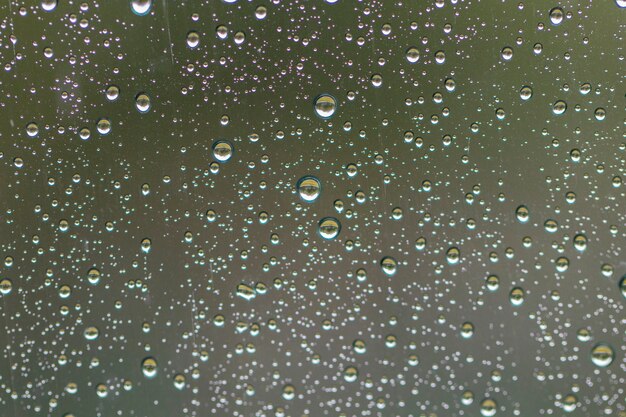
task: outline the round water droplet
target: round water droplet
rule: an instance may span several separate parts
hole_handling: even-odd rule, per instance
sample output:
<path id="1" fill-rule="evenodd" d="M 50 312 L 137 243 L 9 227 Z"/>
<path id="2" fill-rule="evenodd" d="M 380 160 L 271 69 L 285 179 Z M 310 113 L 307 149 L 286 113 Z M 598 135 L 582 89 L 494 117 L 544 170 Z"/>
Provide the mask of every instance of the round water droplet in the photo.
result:
<path id="1" fill-rule="evenodd" d="M 533 89 L 529 86 L 523 86 L 520 90 L 520 98 L 525 101 L 530 99 L 532 97 L 533 93 Z"/>
<path id="2" fill-rule="evenodd" d="M 357 380 L 358 376 L 358 370 L 355 366 L 349 366 L 344 369 L 344 379 L 348 382 L 354 382 Z"/>
<path id="3" fill-rule="evenodd" d="M 285 400 L 293 400 L 295 397 L 295 388 L 292 384 L 288 384 L 283 387 L 283 390 L 282 395 Z"/>
<path id="4" fill-rule="evenodd" d="M 599 343 L 593 347 L 591 353 L 591 359 L 594 365 L 601 367 L 607 367 L 613 362 L 614 358 L 614 352 L 612 347 L 605 343 Z"/>
<path id="5" fill-rule="evenodd" d="M 146 357 L 142 362 L 141 366 L 143 375 L 148 378 L 152 378 L 156 376 L 158 367 L 156 360 L 152 357 Z"/>
<path id="6" fill-rule="evenodd" d="M 504 60 L 509 61 L 513 58 L 513 49 L 510 47 L 504 47 L 501 51 L 501 56 Z"/>
<path id="7" fill-rule="evenodd" d="M 96 126 L 98 131 L 101 135 L 105 135 L 111 132 L 111 121 L 105 118 L 100 118 L 97 122 Z"/>
<path id="8" fill-rule="evenodd" d="M 29 137 L 34 137 L 38 135 L 39 131 L 38 125 L 36 123 L 32 122 L 26 126 L 26 132 Z"/>
<path id="9" fill-rule="evenodd" d="M 7 295 L 11 293 L 12 289 L 12 281 L 9 279 L 5 278 L 1 280 L 0 281 L 0 294 L 5 295 Z"/>
<path id="10" fill-rule="evenodd" d="M 218 140 L 213 143 L 212 147 L 213 151 L 213 155 L 218 162 L 225 162 L 229 160 L 233 155 L 234 150 L 233 146 L 229 141 L 223 140 Z"/>
<path id="11" fill-rule="evenodd" d="M 622 8 L 626 8 L 626 0 L 615 0 L 616 3 L 618 7 Z"/>
<path id="12" fill-rule="evenodd" d="M 136 96 L 135 101 L 137 110 L 141 113 L 146 113 L 150 110 L 151 106 L 150 97 L 145 93 L 140 93 Z"/>
<path id="13" fill-rule="evenodd" d="M 341 230 L 341 226 L 339 221 L 333 217 L 325 217 L 319 221 L 318 227 L 318 231 L 321 237 L 328 240 L 336 238 L 339 234 Z"/>
<path id="14" fill-rule="evenodd" d="M 564 14 L 563 9 L 559 7 L 554 7 L 556 8 L 551 9 L 549 13 L 550 20 L 553 25 L 557 25 L 561 24 L 564 18 Z"/>
<path id="15" fill-rule="evenodd" d="M 100 271 L 96 268 L 92 268 L 88 271 L 87 276 L 88 280 L 90 284 L 95 285 L 99 283 L 101 276 L 101 275 Z"/>
<path id="16" fill-rule="evenodd" d="M 380 263 L 382 269 L 385 274 L 389 276 L 393 276 L 396 273 L 397 269 L 397 261 L 392 257 L 387 256 L 387 257 L 382 258 L 381 262 Z"/>
<path id="17" fill-rule="evenodd" d="M 185 377 L 183 374 L 176 374 L 173 379 L 174 385 L 176 389 L 180 390 L 184 389 L 185 385 L 186 378 Z"/>
<path id="18" fill-rule="evenodd" d="M 57 0 L 42 0 L 41 3 L 41 7 L 44 11 L 49 12 L 53 11 L 57 6 L 58 2 Z"/>
<path id="19" fill-rule="evenodd" d="M 200 37 L 197 31 L 189 31 L 187 35 L 186 41 L 188 46 L 193 49 L 194 48 L 195 48 L 199 45 Z"/>
<path id="20" fill-rule="evenodd" d="M 562 100 L 557 100 L 553 105 L 553 113 L 556 115 L 560 115 L 564 114 L 567 109 L 567 104 L 566 102 Z"/>
<path id="21" fill-rule="evenodd" d="M 447 252 L 446 254 L 446 258 L 449 264 L 455 264 L 459 263 L 460 259 L 460 250 L 456 247 L 450 247 Z"/>
<path id="22" fill-rule="evenodd" d="M 525 293 L 523 289 L 519 287 L 514 287 L 511 291 L 509 295 L 509 299 L 512 305 L 515 306 L 521 306 L 523 303 L 525 299 Z"/>
<path id="23" fill-rule="evenodd" d="M 149 253 L 151 249 L 151 239 L 147 238 L 144 238 L 141 242 L 141 250 L 145 253 Z"/>
<path id="24" fill-rule="evenodd" d="M 466 322 L 462 324 L 460 333 L 463 338 L 468 339 L 472 337 L 474 333 L 474 327 L 473 323 L 470 322 Z"/>
<path id="25" fill-rule="evenodd" d="M 520 205 L 516 210 L 516 216 L 518 221 L 522 223 L 526 223 L 529 219 L 529 211 L 527 207 L 523 205 Z"/>
<path id="26" fill-rule="evenodd" d="M 315 200 L 319 197 L 321 190 L 321 182 L 316 177 L 312 176 L 303 176 L 297 183 L 296 187 L 299 195 L 304 201 L 311 202 Z"/>
<path id="27" fill-rule="evenodd" d="M 407 49 L 406 54 L 406 58 L 409 63 L 417 63 L 420 57 L 420 54 L 418 49 L 414 47 L 411 47 Z"/>
<path id="28" fill-rule="evenodd" d="M 152 4 L 152 0 L 131 0 L 131 10 L 137 15 L 142 16 L 148 14 L 151 8 Z"/>
<path id="29" fill-rule="evenodd" d="M 99 335 L 99 331 L 97 327 L 93 326 L 89 326 L 91 327 L 87 327 L 84 331 L 84 336 L 86 340 L 92 341 L 97 339 Z"/>
<path id="30" fill-rule="evenodd" d="M 106 98 L 110 101 L 116 101 L 119 96 L 120 91 L 118 86 L 112 85 L 108 87 L 107 88 L 105 94 L 106 94 Z"/>
<path id="31" fill-rule="evenodd" d="M 576 396 L 572 394 L 569 394 L 563 399 L 562 404 L 563 410 L 566 412 L 571 412 L 575 410 L 576 409 L 578 400 Z"/>
<path id="32" fill-rule="evenodd" d="M 336 111 L 337 105 L 336 99 L 332 96 L 328 94 L 322 94 L 315 98 L 314 104 L 314 108 L 316 113 L 320 118 L 327 119 L 333 116 Z"/>
<path id="33" fill-rule="evenodd" d="M 606 117 L 606 110 L 603 108 L 597 108 L 594 113 L 594 118 L 595 116 L 596 120 L 601 121 L 605 119 Z"/>
<path id="34" fill-rule="evenodd" d="M 497 411 L 497 404 L 494 400 L 490 399 L 485 399 L 481 402 L 480 411 L 481 415 L 485 417 L 491 417 L 495 415 Z"/>

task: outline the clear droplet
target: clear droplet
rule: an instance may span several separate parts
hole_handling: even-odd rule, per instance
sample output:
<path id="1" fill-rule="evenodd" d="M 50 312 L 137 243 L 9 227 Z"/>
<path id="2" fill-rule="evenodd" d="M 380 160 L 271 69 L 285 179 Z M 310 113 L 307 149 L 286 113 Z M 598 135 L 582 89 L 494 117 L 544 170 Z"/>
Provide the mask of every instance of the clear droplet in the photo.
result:
<path id="1" fill-rule="evenodd" d="M 142 362 L 141 366 L 143 375 L 148 378 L 153 378 L 157 375 L 157 371 L 158 367 L 156 360 L 152 357 L 146 357 Z"/>
<path id="2" fill-rule="evenodd" d="M 218 162 L 227 162 L 233 155 L 234 150 L 232 145 L 229 141 L 223 140 L 218 140 L 214 142 L 212 147 L 213 151 L 213 155 Z"/>
<path id="3" fill-rule="evenodd" d="M 150 110 L 151 106 L 150 97 L 145 93 L 140 93 L 136 96 L 135 101 L 137 110 L 141 113 L 146 113 Z"/>
<path id="4" fill-rule="evenodd" d="M 406 58 L 409 63 L 417 63 L 420 57 L 420 54 L 418 49 L 414 47 L 411 47 L 407 49 L 406 54 Z"/>
<path id="5" fill-rule="evenodd" d="M 148 14 L 152 6 L 152 0 L 131 0 L 131 10 L 137 15 L 142 16 Z"/>
<path id="6" fill-rule="evenodd" d="M 382 269 L 385 274 L 389 276 L 393 276 L 396 273 L 397 269 L 397 261 L 392 257 L 387 256 L 387 257 L 382 258 L 381 262 L 380 263 Z"/>
<path id="7" fill-rule="evenodd" d="M 599 343 L 592 348 L 591 355 L 591 359 L 594 365 L 601 367 L 607 367 L 613 362 L 614 358 L 614 353 L 613 348 L 609 345 L 605 343 Z"/>
<path id="8" fill-rule="evenodd" d="M 199 45 L 200 39 L 198 32 L 194 31 L 189 31 L 186 38 L 187 45 L 191 48 L 195 48 Z"/>
<path id="9" fill-rule="evenodd" d="M 316 177 L 312 176 L 305 176 L 300 179 L 297 183 L 296 187 L 300 196 L 304 201 L 311 202 L 318 198 L 321 192 L 321 182 Z"/>
<path id="10" fill-rule="evenodd" d="M 328 240 L 336 238 L 339 235 L 341 228 L 340 222 L 336 218 L 332 217 L 325 217 L 319 221 L 318 227 L 318 231 L 321 237 Z"/>
<path id="11" fill-rule="evenodd" d="M 321 118 L 327 119 L 333 116 L 336 111 L 337 105 L 336 99 L 332 96 L 328 94 L 322 94 L 315 98 L 314 106 L 316 114 Z"/>
<path id="12" fill-rule="evenodd" d="M 58 2 L 57 0 L 42 0 L 41 3 L 41 7 L 44 11 L 49 12 L 53 11 L 57 6 Z"/>

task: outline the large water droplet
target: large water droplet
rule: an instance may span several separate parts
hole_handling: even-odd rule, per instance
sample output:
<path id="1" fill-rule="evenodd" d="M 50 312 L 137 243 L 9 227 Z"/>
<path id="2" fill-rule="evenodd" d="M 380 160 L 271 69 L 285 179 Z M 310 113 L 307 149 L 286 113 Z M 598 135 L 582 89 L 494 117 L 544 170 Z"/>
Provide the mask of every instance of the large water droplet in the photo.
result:
<path id="1" fill-rule="evenodd" d="M 314 106 L 316 114 L 321 118 L 326 119 L 332 117 L 336 111 L 337 105 L 336 99 L 332 96 L 328 94 L 322 94 L 315 98 Z"/>
<path id="2" fill-rule="evenodd" d="M 321 185 L 320 181 L 316 177 L 310 176 L 303 176 L 298 182 L 296 187 L 300 196 L 304 201 L 311 202 L 315 200 L 319 197 L 321 190 Z"/>
<path id="3" fill-rule="evenodd" d="M 142 16 L 148 14 L 151 8 L 152 4 L 152 0 L 132 0 L 131 3 L 131 10 L 137 15 Z"/>
<path id="4" fill-rule="evenodd" d="M 332 217 L 326 217 L 321 219 L 318 225 L 318 231 L 320 235 L 325 239 L 334 239 L 339 235 L 341 228 L 340 222 L 336 218 Z"/>

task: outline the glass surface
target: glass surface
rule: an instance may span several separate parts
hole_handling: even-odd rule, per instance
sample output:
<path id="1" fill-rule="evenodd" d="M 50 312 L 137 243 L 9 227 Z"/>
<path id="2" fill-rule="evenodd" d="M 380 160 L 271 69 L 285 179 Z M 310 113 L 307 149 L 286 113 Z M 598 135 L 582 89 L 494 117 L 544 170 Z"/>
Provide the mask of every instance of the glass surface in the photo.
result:
<path id="1" fill-rule="evenodd" d="M 413 416 L 626 416 L 626 256 L 626 118 L 624 44 L 626 5 L 623 0 L 547 2 L 543 1 L 169 0 L 6 0 L 0 3 L 0 271 L 0 416 L 164 416 Z"/>

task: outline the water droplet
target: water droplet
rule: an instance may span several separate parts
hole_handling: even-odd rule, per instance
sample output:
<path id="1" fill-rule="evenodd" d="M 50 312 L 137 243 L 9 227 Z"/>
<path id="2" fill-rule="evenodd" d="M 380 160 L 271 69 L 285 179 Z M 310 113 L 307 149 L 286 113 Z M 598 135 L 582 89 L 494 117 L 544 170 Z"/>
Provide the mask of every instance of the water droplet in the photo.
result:
<path id="1" fill-rule="evenodd" d="M 213 143 L 212 147 L 213 151 L 213 155 L 218 162 L 225 162 L 229 160 L 233 155 L 234 150 L 232 145 L 229 141 L 223 140 L 218 140 Z"/>
<path id="2" fill-rule="evenodd" d="M 302 199 L 307 202 L 311 202 L 317 199 L 321 192 L 321 182 L 316 177 L 312 176 L 303 176 L 297 183 L 296 187 L 299 194 Z"/>
<path id="3" fill-rule="evenodd" d="M 157 375 L 157 371 L 158 367 L 156 360 L 152 357 L 146 357 L 142 362 L 141 366 L 143 375 L 148 378 L 153 378 Z"/>
<path id="4" fill-rule="evenodd" d="M 525 294 L 524 290 L 520 287 L 516 287 L 511 290 L 511 291 L 509 295 L 509 299 L 512 305 L 515 306 L 521 306 L 524 302 L 525 298 Z"/>
<path id="5" fill-rule="evenodd" d="M 282 395 L 285 400 L 293 400 L 295 397 L 295 388 L 292 384 L 288 384 L 283 387 L 283 390 Z"/>
<path id="6" fill-rule="evenodd" d="M 420 54 L 418 49 L 414 47 L 411 47 L 407 49 L 406 54 L 406 58 L 409 63 L 417 63 L 420 57 Z"/>
<path id="7" fill-rule="evenodd" d="M 99 283 L 101 276 L 101 275 L 100 271 L 96 268 L 92 268 L 88 270 L 87 277 L 90 284 L 95 285 Z"/>
<path id="8" fill-rule="evenodd" d="M 456 247 L 451 247 L 447 250 L 446 257 L 446 258 L 449 264 L 455 264 L 459 263 L 460 259 L 460 250 Z"/>
<path id="9" fill-rule="evenodd" d="M 186 38 L 187 45 L 191 48 L 195 48 L 199 45 L 200 39 L 198 32 L 194 31 L 189 31 Z"/>
<path id="10" fill-rule="evenodd" d="M 57 6 L 58 3 L 57 0 L 42 0 L 41 3 L 41 7 L 44 11 L 49 12 L 53 11 Z"/>
<path id="11" fill-rule="evenodd" d="M 532 97 L 533 93 L 533 89 L 529 86 L 523 86 L 520 90 L 520 98 L 525 101 L 530 99 Z"/>
<path id="12" fill-rule="evenodd" d="M 461 329 L 461 336 L 466 339 L 468 339 L 472 337 L 474 333 L 474 327 L 473 323 L 469 322 L 466 322 L 462 324 Z"/>
<path id="13" fill-rule="evenodd" d="M 594 113 L 596 120 L 600 121 L 604 120 L 606 116 L 606 112 L 604 108 L 597 108 Z"/>
<path id="14" fill-rule="evenodd" d="M 131 10 L 137 15 L 142 16 L 148 14 L 152 6 L 152 0 L 131 0 Z"/>
<path id="15" fill-rule="evenodd" d="M 594 364 L 599 367 L 607 367 L 613 362 L 614 358 L 614 352 L 612 347 L 605 343 L 599 343 L 593 347 L 591 353 L 591 359 Z"/>
<path id="16" fill-rule="evenodd" d="M 387 257 L 382 258 L 381 262 L 380 263 L 382 269 L 385 274 L 389 276 L 393 276 L 396 273 L 397 269 L 397 261 L 392 257 L 387 256 Z"/>
<path id="17" fill-rule="evenodd" d="M 120 91 L 118 87 L 114 85 L 110 85 L 106 90 L 105 94 L 107 99 L 110 101 L 116 101 L 119 96 Z"/>
<path id="18" fill-rule="evenodd" d="M 186 380 L 185 376 L 182 374 L 176 374 L 173 379 L 173 382 L 176 389 L 180 390 L 184 389 Z"/>
<path id="19" fill-rule="evenodd" d="M 501 51 L 501 57 L 506 61 L 510 61 L 513 57 L 513 49 L 510 47 L 504 47 Z"/>
<path id="20" fill-rule="evenodd" d="M 564 18 L 564 14 L 563 9 L 559 7 L 554 7 L 556 8 L 551 9 L 549 14 L 550 20 L 553 25 L 557 25 L 561 24 Z"/>
<path id="21" fill-rule="evenodd" d="M 325 217 L 319 221 L 318 228 L 319 235 L 328 240 L 336 238 L 339 234 L 341 230 L 341 226 L 339 222 L 336 218 L 332 217 Z"/>
<path id="22" fill-rule="evenodd" d="M 237 286 L 237 290 L 236 293 L 239 297 L 243 298 L 248 301 L 249 301 L 256 297 L 256 293 L 254 289 L 251 287 L 247 285 L 242 283 Z"/>
<path id="23" fill-rule="evenodd" d="M 137 110 L 141 113 L 146 113 L 150 110 L 151 106 L 151 104 L 149 96 L 145 93 L 140 93 L 136 96 L 135 101 Z"/>
<path id="24" fill-rule="evenodd" d="M 553 113 L 556 115 L 560 115 L 564 114 L 567 109 L 567 104 L 566 102 L 562 100 L 557 100 L 553 105 Z"/>
<path id="25" fill-rule="evenodd" d="M 99 331 L 97 327 L 93 326 L 89 326 L 91 327 L 87 327 L 84 331 L 84 336 L 86 340 L 92 341 L 97 339 L 99 335 Z"/>
<path id="26" fill-rule="evenodd" d="M 516 210 L 516 216 L 518 221 L 522 223 L 526 223 L 529 219 L 529 211 L 527 207 L 523 205 L 520 205 Z"/>
<path id="27" fill-rule="evenodd" d="M 11 293 L 12 289 L 12 281 L 9 279 L 5 278 L 1 280 L 0 281 L 0 294 L 5 295 L 7 295 Z"/>
<path id="28" fill-rule="evenodd" d="M 104 118 L 100 118 L 102 119 L 99 119 L 96 126 L 98 131 L 101 135 L 105 135 L 111 132 L 111 123 L 108 119 Z"/>
<path id="29" fill-rule="evenodd" d="M 34 137 L 38 135 L 39 131 L 38 125 L 36 123 L 32 122 L 26 126 L 26 132 L 29 137 Z"/>
<path id="30" fill-rule="evenodd" d="M 485 399 L 481 402 L 480 411 L 481 415 L 485 417 L 491 417 L 495 415 L 497 411 L 497 404 L 494 400 L 490 399 Z"/>
<path id="31" fill-rule="evenodd" d="M 344 369 L 344 379 L 348 382 L 354 382 L 357 380 L 358 376 L 358 370 L 355 366 L 349 366 Z"/>
<path id="32" fill-rule="evenodd" d="M 320 118 L 327 119 L 333 116 L 336 111 L 337 105 L 336 99 L 332 96 L 328 94 L 322 94 L 315 98 L 314 104 L 314 108 L 316 113 Z"/>

